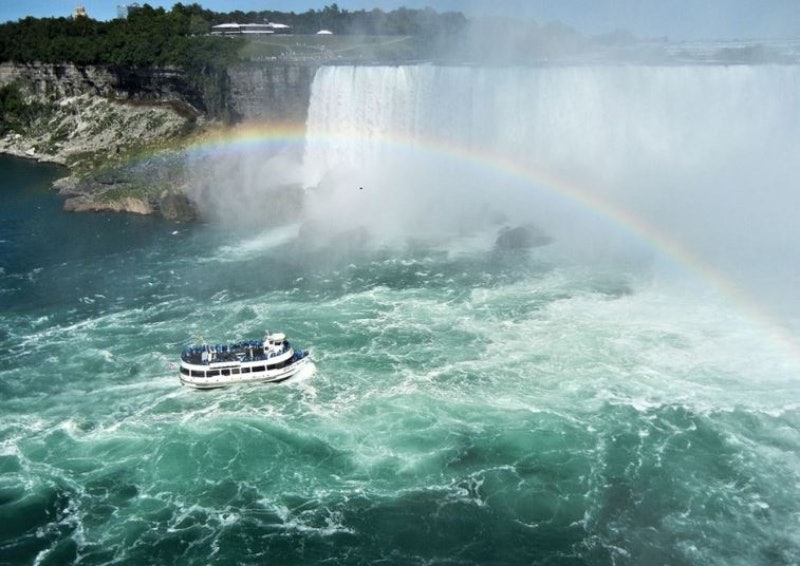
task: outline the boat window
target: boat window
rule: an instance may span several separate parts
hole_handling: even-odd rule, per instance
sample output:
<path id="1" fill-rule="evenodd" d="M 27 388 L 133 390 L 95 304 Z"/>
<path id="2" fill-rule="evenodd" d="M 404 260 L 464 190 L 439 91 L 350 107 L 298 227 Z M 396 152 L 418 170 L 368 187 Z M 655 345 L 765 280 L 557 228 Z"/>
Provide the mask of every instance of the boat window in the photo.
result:
<path id="1" fill-rule="evenodd" d="M 240 373 L 240 372 L 239 368 L 234 368 L 232 369 L 231 370 L 231 374 L 236 375 Z"/>
<path id="2" fill-rule="evenodd" d="M 252 369 L 253 372 L 261 372 L 265 370 L 265 366 L 254 366 Z"/>
<path id="3" fill-rule="evenodd" d="M 190 375 L 193 377 L 205 377 L 205 373 L 204 371 L 196 370 L 191 370 L 191 371 Z"/>
<path id="4" fill-rule="evenodd" d="M 207 377 L 212 377 L 219 376 L 219 370 L 209 370 L 207 373 Z"/>
<path id="5" fill-rule="evenodd" d="M 224 376 L 229 376 L 230 374 L 230 370 L 228 369 L 225 369 L 221 370 L 221 375 Z"/>
<path id="6" fill-rule="evenodd" d="M 241 373 L 250 373 L 250 368 L 248 367 L 242 367 L 241 369 Z"/>
<path id="7" fill-rule="evenodd" d="M 190 370 L 184 367 L 181 367 L 180 369 L 180 373 L 184 375 L 190 375 Z"/>

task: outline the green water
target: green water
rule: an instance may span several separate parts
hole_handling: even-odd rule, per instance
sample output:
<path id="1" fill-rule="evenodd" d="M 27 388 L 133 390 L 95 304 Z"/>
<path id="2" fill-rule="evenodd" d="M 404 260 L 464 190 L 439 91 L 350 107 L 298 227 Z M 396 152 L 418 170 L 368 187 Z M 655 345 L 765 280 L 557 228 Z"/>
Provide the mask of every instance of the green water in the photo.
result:
<path id="1" fill-rule="evenodd" d="M 362 250 L 343 257 L 323 251 L 302 252 L 278 231 L 243 236 L 210 226 L 182 226 L 129 216 L 65 214 L 46 187 L 57 171 L 4 157 L 0 248 L 0 561 L 5 564 L 772 564 L 800 562 L 800 420 L 798 368 L 764 331 L 716 296 L 661 281 L 647 264 L 584 265 L 561 257 L 556 246 L 500 255 L 487 248 Z M 317 373 L 284 383 L 199 392 L 181 387 L 174 366 L 184 345 L 200 336 L 220 341 L 260 336 L 266 328 L 281 330 L 313 355 Z"/>

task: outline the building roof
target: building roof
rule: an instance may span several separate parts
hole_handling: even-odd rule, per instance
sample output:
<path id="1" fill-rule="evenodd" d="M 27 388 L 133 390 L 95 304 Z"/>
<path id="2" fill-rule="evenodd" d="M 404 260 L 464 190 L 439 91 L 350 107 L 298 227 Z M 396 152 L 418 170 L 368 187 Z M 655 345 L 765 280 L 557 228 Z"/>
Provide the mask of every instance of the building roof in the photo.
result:
<path id="1" fill-rule="evenodd" d="M 266 23 L 246 23 L 242 24 L 238 23 L 224 23 L 212 26 L 212 29 L 217 30 L 239 30 L 243 31 L 250 30 L 265 30 L 269 29 L 278 30 L 286 30 L 292 27 L 288 25 L 279 23 L 270 22 Z"/>

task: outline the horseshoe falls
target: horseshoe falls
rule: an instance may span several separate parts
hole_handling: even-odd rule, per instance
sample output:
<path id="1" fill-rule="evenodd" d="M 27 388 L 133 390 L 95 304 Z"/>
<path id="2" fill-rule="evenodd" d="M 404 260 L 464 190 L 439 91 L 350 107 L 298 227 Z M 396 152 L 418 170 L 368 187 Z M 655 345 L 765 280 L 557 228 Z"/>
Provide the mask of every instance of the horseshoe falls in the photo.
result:
<path id="1" fill-rule="evenodd" d="M 800 151 L 800 69 L 795 65 L 601 66 L 479 68 L 420 66 L 323 66 L 314 79 L 302 147 L 286 138 L 286 154 L 265 156 L 259 147 L 233 143 L 203 162 L 227 173 L 213 177 L 216 191 L 231 199 L 264 191 L 246 231 L 224 218 L 192 226 L 133 216 L 66 214 L 49 186 L 59 171 L 37 163 L 1 158 L 3 204 L 0 217 L 0 562 L 11 564 L 621 564 L 786 565 L 800 563 L 800 330 L 797 159 Z M 181 388 L 175 366 L 183 346 L 202 337 L 215 343 L 261 336 L 266 329 L 279 330 L 312 352 L 317 372 L 277 385 L 254 385 L 200 392 Z M 288 224 L 270 216 L 264 179 L 288 176 L 305 188 L 301 217 Z M 534 242 L 503 238 L 520 230 L 547 234 Z"/>

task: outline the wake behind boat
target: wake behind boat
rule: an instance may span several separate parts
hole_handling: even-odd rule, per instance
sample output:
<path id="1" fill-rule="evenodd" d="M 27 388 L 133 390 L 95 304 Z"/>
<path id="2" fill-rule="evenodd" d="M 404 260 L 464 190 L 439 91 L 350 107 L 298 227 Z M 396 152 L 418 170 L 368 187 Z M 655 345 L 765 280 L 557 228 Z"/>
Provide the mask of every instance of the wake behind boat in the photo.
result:
<path id="1" fill-rule="evenodd" d="M 293 376 L 311 360 L 308 350 L 295 350 L 283 333 L 267 333 L 263 340 L 251 340 L 222 345 L 218 344 L 208 344 L 190 345 L 182 350 L 180 366 L 180 379 L 182 384 L 199 389 L 218 388 L 240 383 L 277 382 L 283 381 Z"/>

